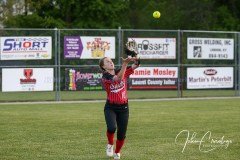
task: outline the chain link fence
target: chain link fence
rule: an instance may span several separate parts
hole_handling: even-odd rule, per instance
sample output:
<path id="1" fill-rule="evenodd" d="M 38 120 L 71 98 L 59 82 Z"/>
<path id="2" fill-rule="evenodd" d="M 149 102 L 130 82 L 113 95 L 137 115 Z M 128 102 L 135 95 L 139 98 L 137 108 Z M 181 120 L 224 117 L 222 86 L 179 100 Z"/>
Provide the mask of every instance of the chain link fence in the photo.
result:
<path id="1" fill-rule="evenodd" d="M 104 50 L 111 50 L 110 56 L 114 56 L 113 61 L 116 67 L 121 67 L 121 57 L 124 57 L 124 46 L 127 41 L 132 39 L 137 40 L 141 59 L 141 67 L 129 81 L 129 86 L 128 95 L 130 99 L 159 98 L 203 97 L 240 96 L 240 49 L 239 45 L 240 41 L 240 32 L 204 31 L 176 30 L 144 30 L 122 29 L 117 29 L 0 29 L 1 44 L 0 75 L 0 102 L 19 101 L 54 101 L 77 100 L 93 100 L 106 99 L 106 94 L 100 84 L 101 72 L 98 67 L 99 57 L 103 56 L 103 51 L 99 49 L 99 45 L 105 46 Z M 51 56 L 47 58 L 41 57 L 41 52 L 48 43 L 38 37 L 51 41 L 50 46 L 46 52 L 51 52 Z M 45 76 L 49 73 L 51 76 L 43 80 L 42 84 L 43 90 L 37 88 L 35 83 L 41 82 L 41 77 Z M 27 58 L 31 44 L 35 50 L 30 53 L 35 54 L 39 57 Z M 35 73 L 40 74 L 34 79 L 38 82 L 32 82 Z M 18 77 L 12 73 L 20 73 Z M 32 40 L 26 41 L 28 38 L 38 40 Z M 91 59 L 88 54 L 93 54 Z M 45 82 L 50 86 L 44 86 Z M 12 53 L 16 57 L 11 57 Z M 17 54 L 22 56 L 20 59 Z M 34 69 L 30 71 L 27 69 Z"/>

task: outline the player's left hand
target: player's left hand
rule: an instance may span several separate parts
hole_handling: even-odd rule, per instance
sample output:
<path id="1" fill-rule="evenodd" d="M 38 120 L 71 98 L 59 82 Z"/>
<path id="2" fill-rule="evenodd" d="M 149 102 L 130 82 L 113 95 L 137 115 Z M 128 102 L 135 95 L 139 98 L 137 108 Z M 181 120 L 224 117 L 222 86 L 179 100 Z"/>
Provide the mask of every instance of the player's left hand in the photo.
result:
<path id="1" fill-rule="evenodd" d="M 127 54 L 129 56 L 133 57 L 137 57 L 138 53 L 137 44 L 135 40 L 131 41 L 128 41 L 125 46 L 125 54 Z"/>

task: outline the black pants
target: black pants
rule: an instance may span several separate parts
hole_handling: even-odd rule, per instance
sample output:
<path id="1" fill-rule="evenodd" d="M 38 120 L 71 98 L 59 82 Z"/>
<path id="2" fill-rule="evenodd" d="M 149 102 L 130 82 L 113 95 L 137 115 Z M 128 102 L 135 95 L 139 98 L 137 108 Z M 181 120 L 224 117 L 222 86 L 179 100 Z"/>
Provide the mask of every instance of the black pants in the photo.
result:
<path id="1" fill-rule="evenodd" d="M 118 140 L 122 140 L 125 139 L 126 135 L 127 125 L 128 125 L 129 111 L 128 104 L 122 105 L 114 105 L 110 104 L 107 102 L 104 109 L 105 118 L 107 126 L 107 131 L 111 133 L 115 133 L 115 132 L 117 128 L 117 138 Z"/>

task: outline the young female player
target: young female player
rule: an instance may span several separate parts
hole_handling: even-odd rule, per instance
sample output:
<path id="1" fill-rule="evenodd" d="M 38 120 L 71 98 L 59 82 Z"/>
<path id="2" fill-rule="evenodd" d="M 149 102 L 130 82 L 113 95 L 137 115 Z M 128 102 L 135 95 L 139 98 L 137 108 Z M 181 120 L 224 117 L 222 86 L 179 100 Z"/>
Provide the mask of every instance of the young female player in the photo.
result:
<path id="1" fill-rule="evenodd" d="M 120 70 L 115 70 L 114 63 L 109 57 L 105 57 L 100 60 L 99 65 L 103 72 L 102 82 L 104 86 L 107 93 L 107 99 L 104 110 L 105 119 L 107 126 L 107 136 L 108 142 L 106 152 L 107 156 L 114 157 L 115 160 L 120 159 L 120 151 L 124 143 L 124 139 L 125 139 L 128 122 L 129 114 L 128 102 L 127 91 L 127 79 L 134 71 L 139 65 L 139 60 L 135 57 L 129 57 L 125 59 L 122 58 L 123 63 Z M 114 140 L 114 134 L 117 128 L 117 136 L 115 152 L 113 154 Z M 128 63 L 132 61 L 135 63 L 128 67 Z"/>

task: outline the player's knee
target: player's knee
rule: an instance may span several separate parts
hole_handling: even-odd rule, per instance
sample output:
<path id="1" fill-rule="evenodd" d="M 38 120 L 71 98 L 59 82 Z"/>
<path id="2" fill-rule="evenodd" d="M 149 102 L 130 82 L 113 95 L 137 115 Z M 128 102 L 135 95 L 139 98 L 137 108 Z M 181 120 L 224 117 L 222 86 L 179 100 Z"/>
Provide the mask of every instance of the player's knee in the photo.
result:
<path id="1" fill-rule="evenodd" d="M 117 135 L 117 139 L 119 140 L 123 140 L 127 137 L 124 135 L 123 135 L 119 134 L 121 135 Z"/>
<path id="2" fill-rule="evenodd" d="M 116 129 L 116 127 L 108 127 L 108 129 L 107 129 L 109 133 L 115 133 Z"/>

